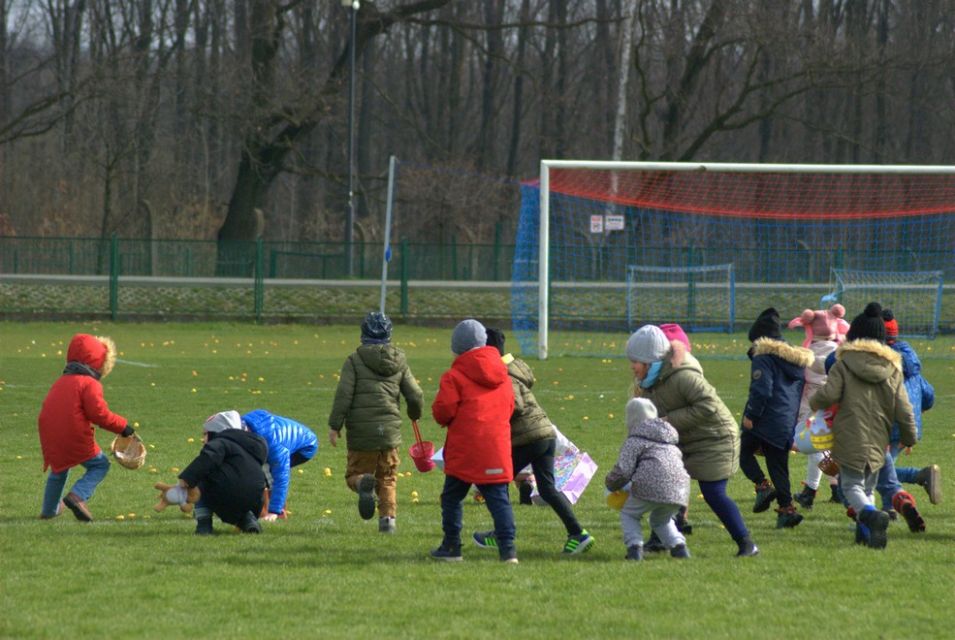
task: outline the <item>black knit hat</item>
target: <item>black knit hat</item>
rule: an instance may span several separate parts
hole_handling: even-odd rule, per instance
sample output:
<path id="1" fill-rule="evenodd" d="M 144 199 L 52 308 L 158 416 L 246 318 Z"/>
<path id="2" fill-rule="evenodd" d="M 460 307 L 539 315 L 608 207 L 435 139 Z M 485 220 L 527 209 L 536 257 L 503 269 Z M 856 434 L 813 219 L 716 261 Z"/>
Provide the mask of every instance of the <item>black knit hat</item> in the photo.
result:
<path id="1" fill-rule="evenodd" d="M 886 336 L 885 322 L 882 316 L 882 306 L 876 302 L 870 302 L 865 308 L 863 312 L 854 318 L 846 335 L 847 340 L 870 339 L 885 342 Z"/>
<path id="2" fill-rule="evenodd" d="M 500 329 L 492 328 L 487 328 L 486 332 L 487 338 L 486 345 L 495 347 L 502 356 L 505 354 L 505 335 Z"/>
<path id="3" fill-rule="evenodd" d="M 391 321 L 385 314 L 375 311 L 367 314 L 361 326 L 361 340 L 362 344 L 386 344 L 390 342 L 393 326 Z"/>
<path id="4" fill-rule="evenodd" d="M 761 312 L 749 330 L 748 337 L 751 342 L 763 337 L 767 337 L 779 340 L 782 340 L 780 316 L 775 308 L 771 307 Z"/>

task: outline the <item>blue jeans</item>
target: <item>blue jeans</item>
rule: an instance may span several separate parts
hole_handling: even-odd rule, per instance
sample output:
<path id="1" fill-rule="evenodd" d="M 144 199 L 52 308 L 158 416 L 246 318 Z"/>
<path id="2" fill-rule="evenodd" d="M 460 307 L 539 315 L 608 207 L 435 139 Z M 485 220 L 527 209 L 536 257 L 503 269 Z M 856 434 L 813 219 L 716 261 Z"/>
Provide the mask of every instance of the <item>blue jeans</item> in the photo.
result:
<path id="1" fill-rule="evenodd" d="M 96 488 L 103 480 L 107 474 L 111 464 L 105 454 L 101 453 L 80 464 L 86 471 L 82 477 L 77 480 L 72 489 L 72 493 L 76 494 L 84 501 L 89 501 L 92 497 Z M 51 470 L 48 476 L 45 488 L 41 515 L 48 517 L 55 517 L 69 473 L 69 468 L 59 473 L 55 473 Z"/>
<path id="2" fill-rule="evenodd" d="M 884 465 L 879 471 L 876 484 L 876 489 L 881 496 L 882 504 L 882 509 L 886 511 L 892 509 L 892 499 L 898 492 L 903 490 L 892 455 L 886 452 Z"/>
<path id="3" fill-rule="evenodd" d="M 915 467 L 904 467 L 896 466 L 895 470 L 897 477 L 899 483 L 916 484 L 916 479 L 919 469 Z M 899 442 L 892 442 L 890 445 L 890 454 L 893 461 L 897 460 L 903 447 Z"/>
<path id="4" fill-rule="evenodd" d="M 492 517 L 499 550 L 502 557 L 514 550 L 514 542 L 516 530 L 513 514 L 508 494 L 508 483 L 478 484 L 477 486 L 485 500 L 485 504 Z M 463 514 L 462 503 L 471 488 L 471 484 L 447 474 L 441 496 L 443 539 L 444 547 L 461 547 L 461 533 L 463 526 Z"/>

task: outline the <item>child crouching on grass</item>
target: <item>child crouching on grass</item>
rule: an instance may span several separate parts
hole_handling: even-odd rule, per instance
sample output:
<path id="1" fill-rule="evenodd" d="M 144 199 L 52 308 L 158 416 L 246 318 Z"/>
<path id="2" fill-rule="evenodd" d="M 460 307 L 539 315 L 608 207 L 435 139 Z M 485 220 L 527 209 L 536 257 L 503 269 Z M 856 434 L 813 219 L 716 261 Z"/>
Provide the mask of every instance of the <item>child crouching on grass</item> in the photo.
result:
<path id="1" fill-rule="evenodd" d="M 463 526 L 462 502 L 473 484 L 478 486 L 494 522 L 494 536 L 501 561 L 513 564 L 518 562 L 514 541 L 515 527 L 507 486 L 513 479 L 510 418 L 514 410 L 514 395 L 507 368 L 495 347 L 486 346 L 487 336 L 485 327 L 475 320 L 467 319 L 457 325 L 452 334 L 451 349 L 456 356 L 449 370 L 442 374 L 437 395 L 432 406 L 432 415 L 437 423 L 448 429 L 444 449 L 446 476 L 441 498 L 443 540 L 439 547 L 431 551 L 432 559 L 444 561 L 462 561 L 461 534 Z"/>
<path id="2" fill-rule="evenodd" d="M 817 411 L 838 404 L 840 409 L 833 419 L 832 432 L 835 440 L 830 454 L 839 466 L 840 490 L 857 518 L 856 543 L 866 543 L 870 548 L 884 548 L 887 543 L 888 513 L 875 508 L 872 495 L 880 471 L 885 463 L 893 422 L 898 421 L 901 445 L 911 448 L 916 442 L 916 428 L 913 413 L 903 382 L 901 356 L 885 344 L 885 326 L 880 305 L 871 302 L 851 323 L 846 342 L 836 350 L 836 362 L 829 371 L 826 384 L 810 398 L 810 408 Z"/>
<path id="3" fill-rule="evenodd" d="M 647 512 L 650 526 L 674 558 L 686 558 L 690 556 L 684 535 L 677 529 L 673 518 L 688 502 L 690 483 L 678 445 L 679 433 L 665 420 L 659 418 L 654 404 L 645 398 L 632 398 L 626 406 L 626 420 L 628 436 L 623 445 L 616 463 L 605 479 L 607 490 L 616 491 L 630 483 L 630 493 L 620 512 L 620 518 L 624 541 L 627 549 L 626 560 L 640 561 L 643 557 L 643 540 L 641 521 L 643 514 Z"/>
<path id="4" fill-rule="evenodd" d="M 38 419 L 38 428 L 45 469 L 50 468 L 39 519 L 52 519 L 60 514 L 65 504 L 79 521 L 89 522 L 94 519 L 87 504 L 109 471 L 110 462 L 96 442 L 92 425 L 123 436 L 131 436 L 134 432 L 125 418 L 110 411 L 104 398 L 101 382 L 112 370 L 116 355 L 116 346 L 110 338 L 77 333 L 71 340 L 67 352 L 67 363 L 62 375 L 51 387 L 43 403 Z M 71 467 L 83 466 L 85 471 L 65 497 L 61 498 Z"/>

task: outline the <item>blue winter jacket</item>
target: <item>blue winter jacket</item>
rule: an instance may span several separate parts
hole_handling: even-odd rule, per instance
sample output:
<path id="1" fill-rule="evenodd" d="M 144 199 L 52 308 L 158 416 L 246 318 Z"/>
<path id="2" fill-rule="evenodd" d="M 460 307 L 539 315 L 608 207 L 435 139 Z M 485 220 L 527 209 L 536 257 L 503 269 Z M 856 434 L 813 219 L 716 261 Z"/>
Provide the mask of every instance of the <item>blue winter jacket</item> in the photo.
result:
<path id="1" fill-rule="evenodd" d="M 318 439 L 315 433 L 306 426 L 292 419 L 272 414 L 267 411 L 258 409 L 242 416 L 242 420 L 249 430 L 263 437 L 268 445 L 268 455 L 267 460 L 272 478 L 272 486 L 268 509 L 270 513 L 281 514 L 285 506 L 290 479 L 291 457 L 296 453 L 307 460 L 313 458 L 318 449 Z"/>
<path id="2" fill-rule="evenodd" d="M 808 349 L 791 345 L 783 341 L 764 337 L 755 341 L 748 354 L 752 358 L 749 394 L 743 415 L 753 422 L 752 434 L 776 448 L 791 449 L 802 394 L 805 382 L 804 371 L 814 360 L 814 354 Z"/>
<path id="3" fill-rule="evenodd" d="M 922 412 L 931 409 L 934 404 L 934 388 L 921 374 L 921 366 L 919 358 L 913 348 L 906 341 L 897 341 L 889 346 L 901 355 L 902 361 L 904 384 L 913 410 L 917 432 L 917 438 L 921 441 L 922 433 Z M 900 432 L 898 423 L 893 423 L 890 441 L 894 443 L 900 443 Z"/>

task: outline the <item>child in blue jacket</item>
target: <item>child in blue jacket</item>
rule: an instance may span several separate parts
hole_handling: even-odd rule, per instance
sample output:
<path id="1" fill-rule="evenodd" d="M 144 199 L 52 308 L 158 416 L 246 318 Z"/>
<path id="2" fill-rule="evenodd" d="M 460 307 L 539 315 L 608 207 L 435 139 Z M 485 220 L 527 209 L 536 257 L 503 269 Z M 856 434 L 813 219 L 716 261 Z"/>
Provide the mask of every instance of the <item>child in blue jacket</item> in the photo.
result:
<path id="1" fill-rule="evenodd" d="M 753 344 L 748 353 L 752 361 L 749 395 L 743 414 L 740 448 L 740 466 L 747 478 L 755 484 L 756 496 L 753 513 L 765 512 L 775 499 L 778 503 L 776 528 L 791 528 L 797 526 L 804 517 L 794 507 L 791 492 L 788 464 L 805 380 L 803 370 L 813 362 L 814 356 L 810 350 L 788 344 L 782 339 L 780 316 L 773 307 L 761 312 L 749 331 L 749 339 Z M 755 456 L 757 451 L 763 452 L 771 482 L 765 476 Z"/>
<path id="2" fill-rule="evenodd" d="M 899 326 L 892 310 L 885 308 L 882 313 L 886 329 L 886 344 L 902 356 L 902 363 L 904 383 L 913 411 L 917 430 L 917 441 L 922 439 L 922 413 L 931 409 L 934 405 L 934 388 L 921 374 L 921 364 L 917 354 L 909 343 L 898 339 Z M 938 465 L 933 464 L 922 468 L 896 466 L 895 469 L 899 482 L 920 485 L 925 489 L 932 504 L 938 504 L 942 500 L 941 473 Z M 893 460 L 897 460 L 903 448 L 900 443 L 900 426 L 895 422 L 890 438 L 890 450 Z M 884 501 L 883 504 L 892 504 Z"/>
<path id="3" fill-rule="evenodd" d="M 268 445 L 268 459 L 269 471 L 272 479 L 266 514 L 261 518 L 266 521 L 274 521 L 279 518 L 287 519 L 288 513 L 286 507 L 291 472 L 291 468 L 305 463 L 313 458 L 318 450 L 318 439 L 315 433 L 306 426 L 290 418 L 272 414 L 266 410 L 258 409 L 241 416 L 242 423 L 250 431 L 264 438 Z"/>

